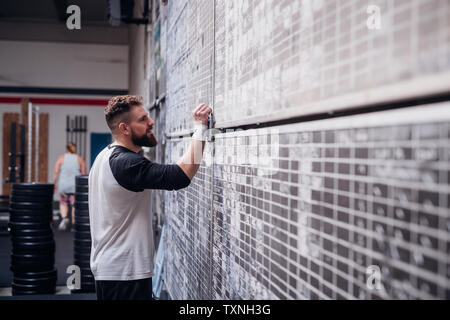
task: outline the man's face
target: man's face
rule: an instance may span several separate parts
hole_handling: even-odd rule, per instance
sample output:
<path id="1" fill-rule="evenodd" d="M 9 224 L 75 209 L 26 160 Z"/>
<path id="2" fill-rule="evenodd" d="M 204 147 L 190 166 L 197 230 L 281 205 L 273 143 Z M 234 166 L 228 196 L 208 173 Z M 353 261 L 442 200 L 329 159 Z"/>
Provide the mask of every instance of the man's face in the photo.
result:
<path id="1" fill-rule="evenodd" d="M 130 113 L 130 121 L 129 125 L 131 129 L 131 138 L 133 143 L 138 146 L 145 147 L 154 147 L 158 144 L 157 140 L 152 131 L 153 127 L 155 123 L 149 116 L 147 111 L 141 106 L 137 107 L 136 106 L 131 108 Z"/>

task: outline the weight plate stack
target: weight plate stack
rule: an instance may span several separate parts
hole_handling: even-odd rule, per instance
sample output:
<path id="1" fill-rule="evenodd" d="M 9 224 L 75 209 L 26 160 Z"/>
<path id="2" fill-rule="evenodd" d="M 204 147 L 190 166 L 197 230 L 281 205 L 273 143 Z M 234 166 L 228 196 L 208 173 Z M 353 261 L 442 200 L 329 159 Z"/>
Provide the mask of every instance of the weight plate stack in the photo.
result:
<path id="1" fill-rule="evenodd" d="M 50 224 L 52 220 L 53 190 L 55 185 L 51 184 L 31 183 L 14 183 L 12 187 L 9 209 L 10 221 L 8 225 L 12 242 L 11 263 L 10 268 L 13 273 L 12 294 L 15 295 L 53 294 L 56 288 L 57 272 L 55 269 L 55 243 L 52 230 Z"/>
<path id="2" fill-rule="evenodd" d="M 77 176 L 75 181 L 76 185 L 75 200 L 75 224 L 74 247 L 74 264 L 80 267 L 81 271 L 81 288 L 77 290 L 71 290 L 72 293 L 88 293 L 95 292 L 95 280 L 90 268 L 90 262 L 91 240 L 89 216 L 88 195 L 88 175 L 84 176 Z"/>

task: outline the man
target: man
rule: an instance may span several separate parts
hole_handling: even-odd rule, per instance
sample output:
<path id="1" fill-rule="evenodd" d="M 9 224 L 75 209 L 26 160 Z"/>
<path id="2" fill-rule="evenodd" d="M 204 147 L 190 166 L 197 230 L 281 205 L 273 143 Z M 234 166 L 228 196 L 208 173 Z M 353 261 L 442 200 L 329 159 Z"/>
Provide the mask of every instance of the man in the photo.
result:
<path id="1" fill-rule="evenodd" d="M 175 165 L 162 165 L 151 162 L 140 154 L 142 147 L 155 147 L 158 141 L 152 131 L 154 123 L 143 107 L 142 98 L 134 96 L 119 96 L 110 100 L 105 110 L 105 118 L 114 138 L 115 142 L 105 148 L 97 157 L 91 169 L 89 177 L 89 208 L 92 242 L 90 266 L 96 281 L 97 298 L 101 300 L 120 299 L 151 299 L 154 247 L 153 241 L 152 218 L 150 203 L 150 189 L 178 190 L 188 186 L 198 170 L 205 145 L 204 138 L 211 109 L 203 103 L 192 112 L 195 124 L 195 131 L 187 151 Z"/>

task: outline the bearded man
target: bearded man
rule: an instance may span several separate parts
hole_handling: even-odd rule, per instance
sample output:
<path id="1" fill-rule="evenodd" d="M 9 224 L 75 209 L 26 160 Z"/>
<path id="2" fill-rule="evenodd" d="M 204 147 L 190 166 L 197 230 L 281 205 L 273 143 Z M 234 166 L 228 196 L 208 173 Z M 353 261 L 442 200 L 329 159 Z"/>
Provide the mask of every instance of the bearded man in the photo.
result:
<path id="1" fill-rule="evenodd" d="M 99 153 L 90 171 L 89 178 L 89 209 L 91 238 L 92 242 L 90 264 L 96 283 L 97 299 L 102 300 L 149 300 L 152 296 L 152 283 L 154 251 L 150 189 L 177 190 L 188 187 L 199 167 L 205 144 L 205 134 L 211 109 L 205 104 L 198 106 L 192 113 L 195 125 L 195 130 L 188 149 L 176 164 L 164 165 L 154 163 L 142 156 L 142 147 L 156 147 L 157 139 L 152 131 L 154 123 L 143 106 L 143 101 L 141 97 L 127 95 L 112 98 L 105 109 L 105 117 L 115 141 Z"/>

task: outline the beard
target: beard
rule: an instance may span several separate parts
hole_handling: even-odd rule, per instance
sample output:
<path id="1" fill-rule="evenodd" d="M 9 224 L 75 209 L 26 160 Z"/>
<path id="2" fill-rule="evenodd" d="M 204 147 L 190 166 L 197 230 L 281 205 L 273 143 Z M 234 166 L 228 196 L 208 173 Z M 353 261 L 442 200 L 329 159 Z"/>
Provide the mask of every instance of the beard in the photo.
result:
<path id="1" fill-rule="evenodd" d="M 141 147 L 155 147 L 158 143 L 157 139 L 156 138 L 153 133 L 150 136 L 150 137 L 146 134 L 143 135 L 139 137 L 132 131 L 131 139 L 134 144 Z"/>

